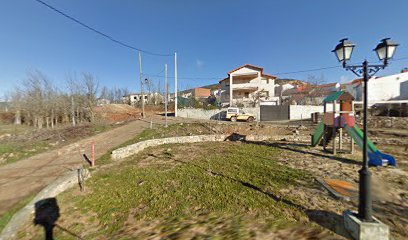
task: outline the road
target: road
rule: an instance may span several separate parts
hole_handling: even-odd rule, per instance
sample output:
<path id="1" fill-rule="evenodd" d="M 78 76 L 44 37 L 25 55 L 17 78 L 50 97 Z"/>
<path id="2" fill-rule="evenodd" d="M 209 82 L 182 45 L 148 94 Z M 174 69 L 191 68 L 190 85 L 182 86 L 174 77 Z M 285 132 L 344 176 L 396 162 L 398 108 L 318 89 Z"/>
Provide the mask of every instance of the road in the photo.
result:
<path id="1" fill-rule="evenodd" d="M 96 158 L 101 156 L 111 149 L 121 144 L 134 137 L 145 129 L 150 127 L 150 122 L 146 121 L 136 120 L 127 124 L 99 134 L 56 149 L 45 152 L 11 164 L 0 167 L 0 216 L 18 202 L 27 197 L 38 192 L 50 183 L 70 169 L 75 169 L 85 164 L 83 154 L 90 155 L 91 144 L 94 140 L 96 148 Z M 154 117 L 152 122 L 159 123 L 164 122 L 162 117 Z M 174 117 L 171 121 L 177 121 Z"/>

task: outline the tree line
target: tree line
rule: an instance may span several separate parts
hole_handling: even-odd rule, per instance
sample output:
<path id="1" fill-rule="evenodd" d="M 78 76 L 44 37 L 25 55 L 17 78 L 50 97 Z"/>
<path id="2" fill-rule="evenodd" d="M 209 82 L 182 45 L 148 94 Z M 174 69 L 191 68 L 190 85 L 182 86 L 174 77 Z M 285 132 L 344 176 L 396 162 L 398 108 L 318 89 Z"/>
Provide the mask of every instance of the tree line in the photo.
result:
<path id="1" fill-rule="evenodd" d="M 95 108 L 101 99 L 107 100 L 111 103 L 122 103 L 122 96 L 129 94 L 129 91 L 125 88 L 110 88 L 104 87 L 100 88 L 99 83 L 95 77 L 90 73 L 83 73 L 79 76 L 71 74 L 67 75 L 64 86 L 56 85 L 50 78 L 40 71 L 35 70 L 28 73 L 26 78 L 5 97 L 10 102 L 11 110 L 15 113 L 14 124 L 24 124 L 36 127 L 41 129 L 42 127 L 53 128 L 60 124 L 70 124 L 74 126 L 79 123 L 84 122 L 95 122 Z"/>

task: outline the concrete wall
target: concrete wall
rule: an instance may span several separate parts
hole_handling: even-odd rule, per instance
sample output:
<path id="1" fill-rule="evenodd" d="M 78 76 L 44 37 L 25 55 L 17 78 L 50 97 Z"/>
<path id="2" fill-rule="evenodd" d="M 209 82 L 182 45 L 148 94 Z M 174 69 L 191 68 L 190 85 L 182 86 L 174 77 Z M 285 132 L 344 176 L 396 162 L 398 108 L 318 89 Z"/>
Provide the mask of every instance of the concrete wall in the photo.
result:
<path id="1" fill-rule="evenodd" d="M 376 101 L 399 100 L 408 100 L 408 72 L 401 73 L 377 78 L 371 78 L 368 83 L 368 100 L 370 104 L 374 104 Z M 355 83 L 356 84 L 347 85 L 346 90 L 350 92 L 354 96 L 357 101 L 361 101 L 363 95 L 362 93 L 363 89 L 361 84 Z"/>
<path id="2" fill-rule="evenodd" d="M 227 108 L 224 108 L 220 110 L 216 109 L 217 110 L 209 110 L 190 108 L 186 108 L 184 109 L 179 109 L 178 112 L 178 116 L 180 117 L 198 119 L 218 119 L 218 115 L 223 112 L 227 110 Z M 256 119 L 259 119 L 260 113 L 260 108 L 242 108 L 243 112 L 250 113 L 255 115 Z"/>
<path id="3" fill-rule="evenodd" d="M 315 112 L 321 112 L 321 114 L 324 110 L 324 107 L 322 106 L 302 105 L 290 105 L 289 112 L 290 120 L 309 119 L 311 118 L 311 114 Z"/>

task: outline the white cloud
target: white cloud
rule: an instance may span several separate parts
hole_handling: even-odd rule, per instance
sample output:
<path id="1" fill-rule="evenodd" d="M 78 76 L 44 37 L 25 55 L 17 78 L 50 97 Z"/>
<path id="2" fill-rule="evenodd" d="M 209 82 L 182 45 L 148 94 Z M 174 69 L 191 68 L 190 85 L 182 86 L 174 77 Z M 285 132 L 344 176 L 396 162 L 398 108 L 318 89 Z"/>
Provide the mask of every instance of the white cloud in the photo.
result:
<path id="1" fill-rule="evenodd" d="M 202 67 L 204 65 L 204 61 L 200 60 L 201 59 L 196 59 L 196 63 L 197 67 Z"/>

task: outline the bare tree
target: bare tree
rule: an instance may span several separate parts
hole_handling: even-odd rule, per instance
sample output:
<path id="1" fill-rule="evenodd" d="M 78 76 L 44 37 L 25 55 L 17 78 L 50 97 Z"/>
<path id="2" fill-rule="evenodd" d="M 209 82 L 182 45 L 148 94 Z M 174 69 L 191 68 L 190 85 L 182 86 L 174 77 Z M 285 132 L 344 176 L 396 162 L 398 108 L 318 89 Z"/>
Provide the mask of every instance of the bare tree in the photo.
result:
<path id="1" fill-rule="evenodd" d="M 99 85 L 98 81 L 96 80 L 92 74 L 88 73 L 83 73 L 83 82 L 86 96 L 85 99 L 85 105 L 86 107 L 89 112 L 90 121 L 93 122 L 94 120 L 94 108 L 96 105 L 97 96 Z"/>

